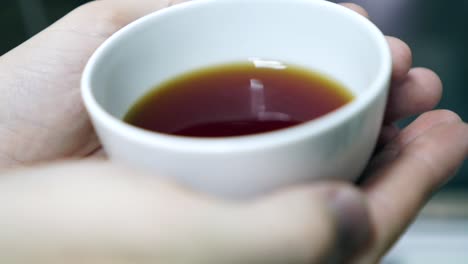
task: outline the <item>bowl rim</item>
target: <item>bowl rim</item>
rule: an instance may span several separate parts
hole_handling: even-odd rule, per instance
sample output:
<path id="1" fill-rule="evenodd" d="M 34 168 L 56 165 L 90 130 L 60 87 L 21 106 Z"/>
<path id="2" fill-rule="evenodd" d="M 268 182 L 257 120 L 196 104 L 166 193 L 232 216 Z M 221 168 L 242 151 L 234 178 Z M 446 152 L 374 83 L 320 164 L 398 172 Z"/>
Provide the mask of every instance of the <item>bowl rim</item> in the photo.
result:
<path id="1" fill-rule="evenodd" d="M 390 49 L 383 33 L 371 22 L 366 18 L 343 6 L 321 0 L 294 0 L 292 1 L 328 8 L 339 14 L 343 15 L 357 23 L 366 30 L 378 47 L 379 56 L 382 61 L 378 73 L 365 92 L 346 105 L 332 112 L 313 120 L 288 128 L 264 133 L 232 137 L 210 138 L 204 138 L 177 136 L 150 131 L 132 126 L 115 117 L 102 108 L 94 96 L 92 84 L 93 75 L 99 62 L 108 50 L 114 48 L 119 45 L 120 40 L 125 39 L 127 35 L 148 23 L 154 23 L 162 17 L 172 15 L 192 9 L 202 8 L 206 5 L 242 2 L 242 0 L 199 0 L 186 2 L 157 11 L 143 17 L 125 26 L 105 41 L 93 54 L 86 65 L 81 80 L 81 89 L 83 101 L 94 123 L 98 122 L 109 130 L 140 144 L 159 147 L 187 152 L 198 152 L 202 153 L 244 151 L 248 151 L 254 149 L 274 147 L 282 145 L 300 142 L 303 138 L 315 137 L 321 134 L 325 134 L 356 116 L 367 108 L 383 93 L 387 93 L 392 71 L 392 61 Z M 293 2 L 290 0 L 250 0 L 246 2 L 256 1 L 261 3 L 266 2 L 271 5 L 276 3 Z"/>

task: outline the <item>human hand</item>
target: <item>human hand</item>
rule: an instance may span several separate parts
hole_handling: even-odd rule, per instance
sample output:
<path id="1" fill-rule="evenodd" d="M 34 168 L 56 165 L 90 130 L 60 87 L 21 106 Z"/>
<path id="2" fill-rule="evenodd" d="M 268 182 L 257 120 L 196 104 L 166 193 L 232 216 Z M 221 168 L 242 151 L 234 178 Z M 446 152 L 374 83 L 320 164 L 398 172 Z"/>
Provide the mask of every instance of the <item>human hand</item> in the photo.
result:
<path id="1" fill-rule="evenodd" d="M 107 263 L 136 263 L 189 263 L 231 262 L 300 263 L 347 262 L 352 253 L 360 252 L 355 258 L 365 263 L 373 263 L 384 254 L 414 217 L 432 191 L 447 179 L 467 155 L 467 128 L 454 113 L 442 111 L 427 113 L 401 132 L 391 125 L 397 119 L 431 109 L 439 101 L 441 86 L 436 74 L 424 69 L 410 69 L 411 55 L 405 43 L 389 37 L 394 59 L 393 85 L 381 142 L 385 146 L 372 162 L 369 179 L 359 190 L 345 183 L 322 183 L 291 189 L 251 203 L 229 203 L 195 195 L 176 186 L 107 164 L 84 163 L 6 173 L 5 179 L 0 179 L 0 201 L 19 201 L 15 204 L 0 203 L 3 221 L 0 225 L 0 247 L 14 257 L 32 258 L 40 264 L 40 257 L 50 253 L 50 260 L 59 260 L 61 255 L 69 264 L 73 261 Z M 145 13 L 168 5 L 168 1 L 141 1 L 137 2 L 102 0 L 82 7 L 37 36 L 0 59 L 0 80 L 3 97 L 0 106 L 0 142 L 1 163 L 5 168 L 55 160 L 67 157 L 85 157 L 95 152 L 99 145 L 80 100 L 79 81 L 82 68 L 94 49 L 116 30 Z M 28 229 L 31 237 L 20 236 Z M 364 12 L 354 5 L 347 5 L 359 12 Z M 444 146 L 434 146 L 442 141 Z"/>
<path id="2" fill-rule="evenodd" d="M 86 62 L 98 46 L 119 29 L 131 22 L 149 13 L 184 1 L 178 0 L 107 0 L 105 1 L 93 1 L 80 7 L 21 45 L 0 57 L 0 137 L 0 169 L 29 165 L 68 158 L 80 158 L 89 156 L 101 148 L 82 102 L 80 92 L 80 78 Z"/>

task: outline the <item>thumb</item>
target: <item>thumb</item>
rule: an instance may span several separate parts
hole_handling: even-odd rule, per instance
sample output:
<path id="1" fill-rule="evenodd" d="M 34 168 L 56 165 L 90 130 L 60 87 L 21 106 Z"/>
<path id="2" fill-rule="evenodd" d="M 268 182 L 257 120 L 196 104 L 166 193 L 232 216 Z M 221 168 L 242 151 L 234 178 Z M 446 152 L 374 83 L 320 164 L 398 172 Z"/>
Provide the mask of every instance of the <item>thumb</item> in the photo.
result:
<path id="1" fill-rule="evenodd" d="M 348 185 L 340 184 L 319 184 L 287 190 L 255 201 L 228 202 L 189 192 L 159 178 L 109 163 L 87 161 L 12 171 L 0 176 L 0 263 L 138 263 L 193 264 L 220 263 L 229 264 L 252 263 L 278 264 L 349 263 L 350 256 L 367 241 L 369 231 L 366 205 L 360 192 Z"/>
<path id="2" fill-rule="evenodd" d="M 359 191 L 349 185 L 341 183 L 324 183 L 288 190 L 260 200 L 249 206 L 242 216 L 250 221 L 239 221 L 238 231 L 244 233 L 249 247 L 256 249 L 255 254 L 267 263 L 347 263 L 354 252 L 363 247 L 369 237 L 369 221 L 365 199 Z"/>

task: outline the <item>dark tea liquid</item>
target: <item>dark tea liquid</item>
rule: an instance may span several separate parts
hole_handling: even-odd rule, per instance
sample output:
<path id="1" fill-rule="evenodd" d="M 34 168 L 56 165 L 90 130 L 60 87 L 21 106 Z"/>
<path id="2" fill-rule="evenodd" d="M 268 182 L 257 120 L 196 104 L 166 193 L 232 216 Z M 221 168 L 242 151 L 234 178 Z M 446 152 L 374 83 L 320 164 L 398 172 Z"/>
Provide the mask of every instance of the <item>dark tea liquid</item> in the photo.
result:
<path id="1" fill-rule="evenodd" d="M 331 112 L 351 101 L 354 97 L 348 90 L 338 83 L 318 73 L 292 65 L 244 62 L 224 65 L 219 65 L 190 72 L 168 81 L 152 90 L 138 101 L 130 110 L 124 119 L 128 123 L 144 129 L 173 135 L 193 137 L 224 137 L 241 136 L 268 132 L 286 128 L 312 120 Z"/>

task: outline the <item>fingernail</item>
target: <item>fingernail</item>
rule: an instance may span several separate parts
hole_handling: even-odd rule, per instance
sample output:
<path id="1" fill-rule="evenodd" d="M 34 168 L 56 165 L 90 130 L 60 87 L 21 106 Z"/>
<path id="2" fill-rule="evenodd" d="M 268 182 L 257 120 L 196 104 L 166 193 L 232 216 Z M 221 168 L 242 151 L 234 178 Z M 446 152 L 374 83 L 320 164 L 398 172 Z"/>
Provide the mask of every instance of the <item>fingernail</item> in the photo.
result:
<path id="1" fill-rule="evenodd" d="M 343 187 L 335 190 L 330 193 L 330 208 L 335 218 L 337 234 L 337 246 L 335 254 L 331 263 L 348 263 L 349 259 L 361 249 L 370 237 L 370 221 L 366 204 L 363 196 L 360 192 L 349 187 Z"/>

